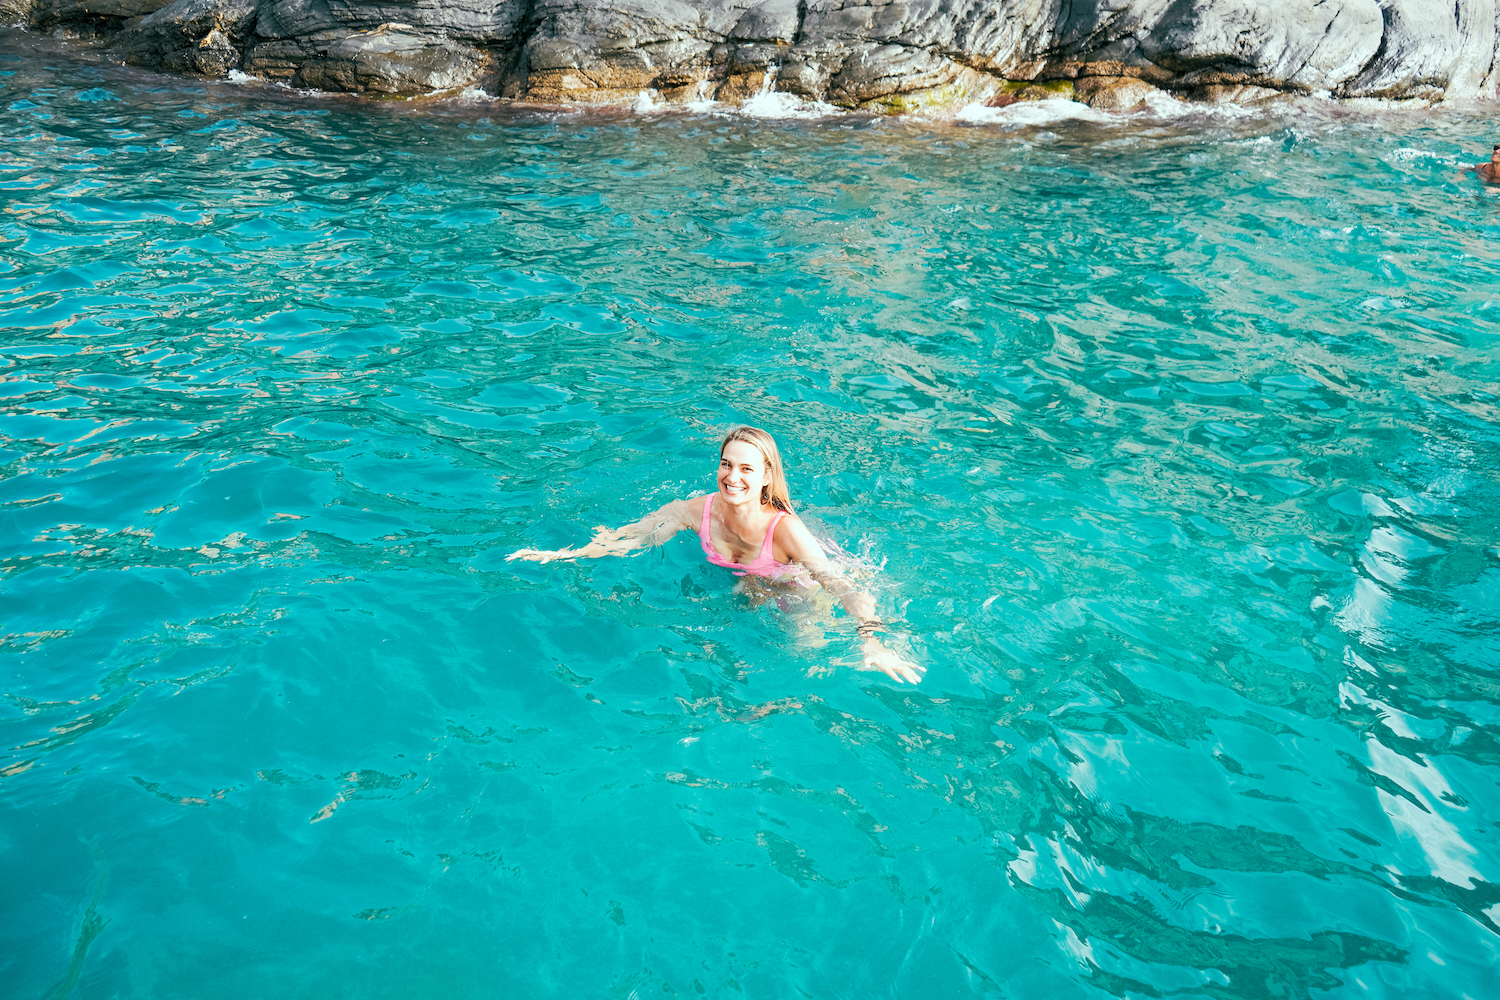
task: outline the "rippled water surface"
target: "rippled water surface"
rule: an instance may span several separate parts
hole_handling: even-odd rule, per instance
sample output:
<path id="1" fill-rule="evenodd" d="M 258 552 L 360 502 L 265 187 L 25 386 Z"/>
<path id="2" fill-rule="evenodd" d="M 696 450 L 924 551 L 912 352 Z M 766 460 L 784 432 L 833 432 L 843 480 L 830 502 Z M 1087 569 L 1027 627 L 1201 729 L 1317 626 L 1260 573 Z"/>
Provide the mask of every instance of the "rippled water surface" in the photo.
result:
<path id="1" fill-rule="evenodd" d="M 724 114 L 570 115 L 469 103 L 383 104 L 153 77 L 11 31 L 0 46 L 0 696 L 1 977 L 15 997 L 1494 997 L 1500 910 L 1499 200 L 1456 172 L 1492 143 L 1487 110 L 1307 109 L 1081 120 L 1027 108 L 978 124 L 880 120 L 771 121 Z M 795 600 L 752 606 L 686 535 L 651 554 L 584 565 L 507 565 L 512 548 L 563 545 L 712 484 L 716 434 L 742 420 L 778 434 L 804 517 L 863 560 L 896 644 L 929 668 L 916 689 L 856 670 L 850 619 Z"/>

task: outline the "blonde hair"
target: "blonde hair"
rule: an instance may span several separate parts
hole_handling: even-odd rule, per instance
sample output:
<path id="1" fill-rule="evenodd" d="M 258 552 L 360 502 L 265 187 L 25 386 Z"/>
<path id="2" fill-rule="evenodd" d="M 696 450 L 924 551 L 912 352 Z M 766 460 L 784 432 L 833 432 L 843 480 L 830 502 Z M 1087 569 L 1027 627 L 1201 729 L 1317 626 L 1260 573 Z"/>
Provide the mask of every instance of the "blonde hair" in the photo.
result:
<path id="1" fill-rule="evenodd" d="M 762 453 L 771 476 L 771 482 L 761 490 L 761 504 L 769 504 L 788 513 L 793 513 L 780 453 L 772 436 L 763 429 L 743 425 L 734 428 L 727 433 L 721 444 L 720 454 L 722 459 L 724 450 L 732 442 L 743 442 L 754 446 Z"/>

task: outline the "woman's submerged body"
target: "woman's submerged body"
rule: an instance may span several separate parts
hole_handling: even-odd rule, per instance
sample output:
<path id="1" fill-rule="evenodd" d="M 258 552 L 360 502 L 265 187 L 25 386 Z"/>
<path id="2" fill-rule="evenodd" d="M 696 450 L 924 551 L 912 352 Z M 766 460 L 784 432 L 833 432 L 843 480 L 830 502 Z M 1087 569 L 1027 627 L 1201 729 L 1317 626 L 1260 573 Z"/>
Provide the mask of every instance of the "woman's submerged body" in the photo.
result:
<path id="1" fill-rule="evenodd" d="M 768 448 L 742 428 L 730 434 L 721 448 L 717 493 L 672 502 L 633 523 L 614 529 L 599 527 L 591 541 L 582 547 L 547 551 L 525 548 L 508 556 L 540 562 L 627 554 L 660 544 L 681 530 L 696 532 L 708 562 L 734 570 L 737 575 L 759 577 L 782 585 L 807 587 L 820 584 L 858 620 L 863 649 L 863 669 L 882 671 L 898 681 L 919 682 L 923 668 L 886 648 L 873 634 L 884 625 L 874 615 L 874 600 L 860 591 L 833 565 L 802 521 L 791 512 L 773 441 L 761 431 Z"/>

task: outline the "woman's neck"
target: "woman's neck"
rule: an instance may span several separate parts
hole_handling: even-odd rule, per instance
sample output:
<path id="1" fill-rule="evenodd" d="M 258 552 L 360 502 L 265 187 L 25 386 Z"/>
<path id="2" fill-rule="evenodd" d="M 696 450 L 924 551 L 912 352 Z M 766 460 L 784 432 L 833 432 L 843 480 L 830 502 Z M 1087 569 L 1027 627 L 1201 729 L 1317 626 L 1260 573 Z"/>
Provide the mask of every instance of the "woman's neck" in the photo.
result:
<path id="1" fill-rule="evenodd" d="M 723 497 L 719 496 L 719 507 L 721 521 L 726 528 L 747 539 L 763 534 L 766 523 L 772 518 L 778 509 L 768 504 L 750 503 L 734 505 L 723 502 Z"/>

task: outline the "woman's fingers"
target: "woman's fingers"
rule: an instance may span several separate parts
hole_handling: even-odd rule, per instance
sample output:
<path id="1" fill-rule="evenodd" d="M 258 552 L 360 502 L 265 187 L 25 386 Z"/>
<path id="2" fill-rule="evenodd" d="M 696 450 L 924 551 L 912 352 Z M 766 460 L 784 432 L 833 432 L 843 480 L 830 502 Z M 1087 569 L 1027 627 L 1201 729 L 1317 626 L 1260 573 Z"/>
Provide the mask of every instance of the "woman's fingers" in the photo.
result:
<path id="1" fill-rule="evenodd" d="M 565 557 L 567 550 L 551 551 L 532 549 L 520 549 L 506 556 L 506 561 L 520 559 L 544 563 Z"/>
<path id="2" fill-rule="evenodd" d="M 882 648 L 865 656 L 863 670 L 879 670 L 898 682 L 919 683 L 922 678 L 923 667 L 888 650 Z"/>

